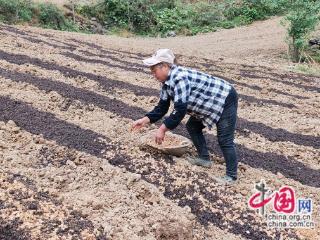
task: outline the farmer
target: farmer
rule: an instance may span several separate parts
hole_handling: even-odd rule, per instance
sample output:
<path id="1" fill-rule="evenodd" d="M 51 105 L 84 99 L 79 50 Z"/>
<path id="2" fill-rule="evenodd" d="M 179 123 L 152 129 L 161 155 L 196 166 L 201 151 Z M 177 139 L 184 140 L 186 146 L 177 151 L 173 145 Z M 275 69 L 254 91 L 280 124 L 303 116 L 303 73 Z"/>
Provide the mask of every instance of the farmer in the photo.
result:
<path id="1" fill-rule="evenodd" d="M 212 166 L 205 138 L 203 134 L 203 129 L 207 126 L 210 130 L 215 123 L 217 130 L 218 142 L 223 154 L 226 164 L 226 176 L 215 179 L 222 184 L 233 184 L 237 179 L 237 158 L 234 141 L 235 128 L 236 124 L 238 101 L 237 93 L 231 84 L 222 79 L 191 69 L 175 65 L 175 57 L 173 53 L 170 49 L 160 49 L 150 58 L 143 60 L 143 63 L 150 68 L 153 75 L 162 85 L 158 105 L 144 117 L 134 122 L 132 126 L 133 130 L 138 129 L 150 123 L 153 123 L 161 119 L 168 111 L 171 99 L 174 104 L 174 109 L 170 116 L 166 118 L 156 133 L 155 140 L 157 144 L 161 144 L 167 131 L 176 128 L 187 113 L 190 117 L 186 124 L 187 130 L 198 153 L 198 157 L 191 157 L 187 159 L 191 164 L 209 168 Z"/>

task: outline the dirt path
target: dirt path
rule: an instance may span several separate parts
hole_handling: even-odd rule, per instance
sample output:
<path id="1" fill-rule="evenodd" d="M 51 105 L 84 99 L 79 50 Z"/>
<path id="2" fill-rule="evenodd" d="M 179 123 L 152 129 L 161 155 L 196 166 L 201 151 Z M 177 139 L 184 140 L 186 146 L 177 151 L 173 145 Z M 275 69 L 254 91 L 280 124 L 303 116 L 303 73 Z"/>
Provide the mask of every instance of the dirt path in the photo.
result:
<path id="1" fill-rule="evenodd" d="M 152 52 L 153 49 L 166 47 L 172 49 L 176 52 L 181 54 L 190 56 L 191 58 L 195 56 L 199 57 L 208 58 L 216 61 L 222 59 L 233 63 L 245 62 L 257 64 L 267 64 L 272 66 L 281 63 L 285 62 L 282 56 L 285 57 L 286 49 L 285 36 L 286 32 L 284 27 L 280 23 L 281 18 L 275 18 L 262 22 L 256 22 L 251 25 L 227 30 L 223 29 L 216 32 L 190 37 L 180 37 L 161 39 L 132 39 L 127 39 L 118 43 L 118 45 L 116 39 L 111 37 L 110 40 L 116 46 L 130 46 L 135 49 L 137 48 L 143 52 L 148 51 Z"/>
<path id="2" fill-rule="evenodd" d="M 268 52 L 277 53 L 285 50 L 279 45 L 248 45 L 244 40 L 233 46 L 233 52 L 214 45 L 204 45 L 211 41 L 211 36 L 217 42 L 228 39 L 228 34 L 224 32 L 189 38 L 161 39 L 161 44 L 178 49 L 181 63 L 204 70 L 227 79 L 235 85 L 240 95 L 240 103 L 237 142 L 240 159 L 240 182 L 235 186 L 225 188 L 217 185 L 211 176 L 223 174 L 225 166 L 218 148 L 214 131 L 207 131 L 208 140 L 216 166 L 210 170 L 189 166 L 183 158 L 173 158 L 139 147 L 140 134 L 130 134 L 128 130 L 131 122 L 141 116 L 157 102 L 158 88 L 140 61 L 145 55 L 159 45 L 156 39 L 123 39 L 37 29 L 0 26 L 0 149 L 2 189 L 0 199 L 0 237 L 12 235 L 11 239 L 63 238 L 72 239 L 223 239 L 265 239 L 315 239 L 320 235 L 319 228 L 308 230 L 276 230 L 267 228 L 264 220 L 255 212 L 248 209 L 247 200 L 253 192 L 253 183 L 264 178 L 270 188 L 277 189 L 286 184 L 294 187 L 298 195 L 313 198 L 315 208 L 319 205 L 320 149 L 320 121 L 317 112 L 320 102 L 318 77 L 290 73 L 281 70 L 284 65 L 273 66 L 267 60 L 254 64 L 257 59 L 263 59 Z M 241 36 L 236 39 L 245 39 L 246 32 L 254 34 L 259 25 L 253 25 L 245 28 L 229 30 L 231 35 L 238 31 Z M 260 25 L 276 24 L 279 19 L 272 19 Z M 188 136 L 182 125 L 175 132 Z M 195 47 L 199 43 L 201 49 L 195 54 Z M 315 213 L 312 217 L 318 222 L 320 217 Z M 251 37 L 250 41 L 259 41 L 259 37 Z M 224 52 L 224 60 L 216 59 Z M 273 55 L 280 64 L 285 62 Z M 193 148 L 189 154 L 194 154 Z"/>

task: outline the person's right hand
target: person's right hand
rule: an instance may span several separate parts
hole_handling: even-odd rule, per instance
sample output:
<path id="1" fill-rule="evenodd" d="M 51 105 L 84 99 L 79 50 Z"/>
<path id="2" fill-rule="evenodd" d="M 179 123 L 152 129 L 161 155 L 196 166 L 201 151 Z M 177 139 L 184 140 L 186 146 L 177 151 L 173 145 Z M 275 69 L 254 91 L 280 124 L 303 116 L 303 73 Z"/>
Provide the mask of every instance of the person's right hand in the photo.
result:
<path id="1" fill-rule="evenodd" d="M 150 119 L 147 117 L 145 117 L 137 120 L 132 124 L 131 131 L 137 130 L 141 128 L 147 124 L 150 123 Z"/>

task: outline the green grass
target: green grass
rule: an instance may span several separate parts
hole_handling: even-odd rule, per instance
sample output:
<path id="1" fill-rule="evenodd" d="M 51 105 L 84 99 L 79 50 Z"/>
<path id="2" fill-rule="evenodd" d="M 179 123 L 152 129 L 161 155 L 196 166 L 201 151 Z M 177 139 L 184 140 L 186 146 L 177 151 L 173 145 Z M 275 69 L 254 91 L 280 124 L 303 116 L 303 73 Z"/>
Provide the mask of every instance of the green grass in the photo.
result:
<path id="1" fill-rule="evenodd" d="M 297 65 L 292 69 L 294 72 L 301 73 L 305 74 L 314 75 L 320 76 L 320 64 L 311 64 L 313 65 L 307 64 L 299 64 Z"/>

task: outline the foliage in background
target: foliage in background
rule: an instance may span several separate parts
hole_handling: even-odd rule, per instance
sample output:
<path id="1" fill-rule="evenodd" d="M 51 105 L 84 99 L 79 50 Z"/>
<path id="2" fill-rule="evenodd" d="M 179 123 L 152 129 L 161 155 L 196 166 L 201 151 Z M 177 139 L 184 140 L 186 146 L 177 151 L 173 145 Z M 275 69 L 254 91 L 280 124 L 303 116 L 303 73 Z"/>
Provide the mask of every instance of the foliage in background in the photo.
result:
<path id="1" fill-rule="evenodd" d="M 310 35 L 315 29 L 320 20 L 320 1 L 304 0 L 291 0 L 290 9 L 288 14 L 285 18 L 286 22 L 289 24 L 288 29 L 289 43 L 289 47 L 292 58 L 295 62 L 306 61 L 312 62 L 313 58 L 307 53 L 308 49 L 308 40 L 310 37 Z M 320 59 L 319 53 L 314 56 L 318 62 L 318 58 Z"/>
<path id="2" fill-rule="evenodd" d="M 11 24 L 26 22 L 30 22 L 34 25 L 38 25 L 42 27 L 55 29 L 60 30 L 77 31 L 78 29 L 76 25 L 71 21 L 65 17 L 63 11 L 53 4 L 47 3 L 35 3 L 31 0 L 0 0 L 0 21 Z"/>
<path id="3" fill-rule="evenodd" d="M 271 16 L 282 14 L 284 13 L 286 9 L 288 4 L 288 0 L 243 0 L 242 2 L 236 1 L 227 1 L 227 6 L 225 9 L 225 16 L 230 20 L 234 19 L 238 17 L 242 17 L 246 22 L 252 22 L 256 20 L 263 20 Z"/>
<path id="4" fill-rule="evenodd" d="M 174 7 L 174 1 L 169 0 L 165 1 L 139 0 L 135 0 L 131 1 L 127 0 L 103 0 L 98 3 L 93 5 L 88 5 L 80 6 L 76 9 L 80 14 L 90 18 L 94 17 L 103 25 L 110 30 L 117 28 L 129 30 L 136 33 L 147 33 L 151 31 L 152 27 L 156 25 L 156 16 L 155 11 L 156 9 L 169 8 Z"/>
<path id="5" fill-rule="evenodd" d="M 284 13 L 290 0 L 235 0 L 215 1 L 211 2 L 203 0 L 194 2 L 179 0 L 101 0 L 96 3 L 76 6 L 77 13 L 90 19 L 94 18 L 110 32 L 120 30 L 124 30 L 138 34 L 154 36 L 165 36 L 172 32 L 183 35 L 194 35 L 200 32 L 207 32 L 214 31 L 219 28 L 231 28 L 242 25 L 248 24 L 254 21 L 265 19 L 271 16 Z M 0 0 L 0 20 L 10 23 L 25 22 L 31 22 L 39 25 L 45 27 L 63 30 L 78 30 L 77 25 L 72 23 L 69 19 L 65 17 L 63 12 L 54 5 L 46 3 L 37 4 L 29 0 Z"/>
<path id="6" fill-rule="evenodd" d="M 34 6 L 32 2 L 31 1 L 23 0 L 0 0 L 0 20 L 5 21 L 3 22 L 13 23 L 21 21 L 29 21 L 32 19 Z"/>
<path id="7" fill-rule="evenodd" d="M 126 29 L 139 34 L 156 35 L 165 35 L 172 30 L 178 34 L 189 35 L 193 35 L 202 32 L 206 32 L 213 31 L 218 28 L 229 28 L 250 23 L 256 20 L 261 20 L 277 14 L 281 14 L 285 11 L 287 0 L 229 0 L 211 3 L 207 1 L 200 1 L 193 3 L 188 3 L 176 0 L 167 0 L 163 1 L 157 0 L 103 0 L 98 3 L 93 5 L 79 6 L 77 9 L 79 13 L 88 17 L 93 17 L 110 29 L 119 28 Z"/>

